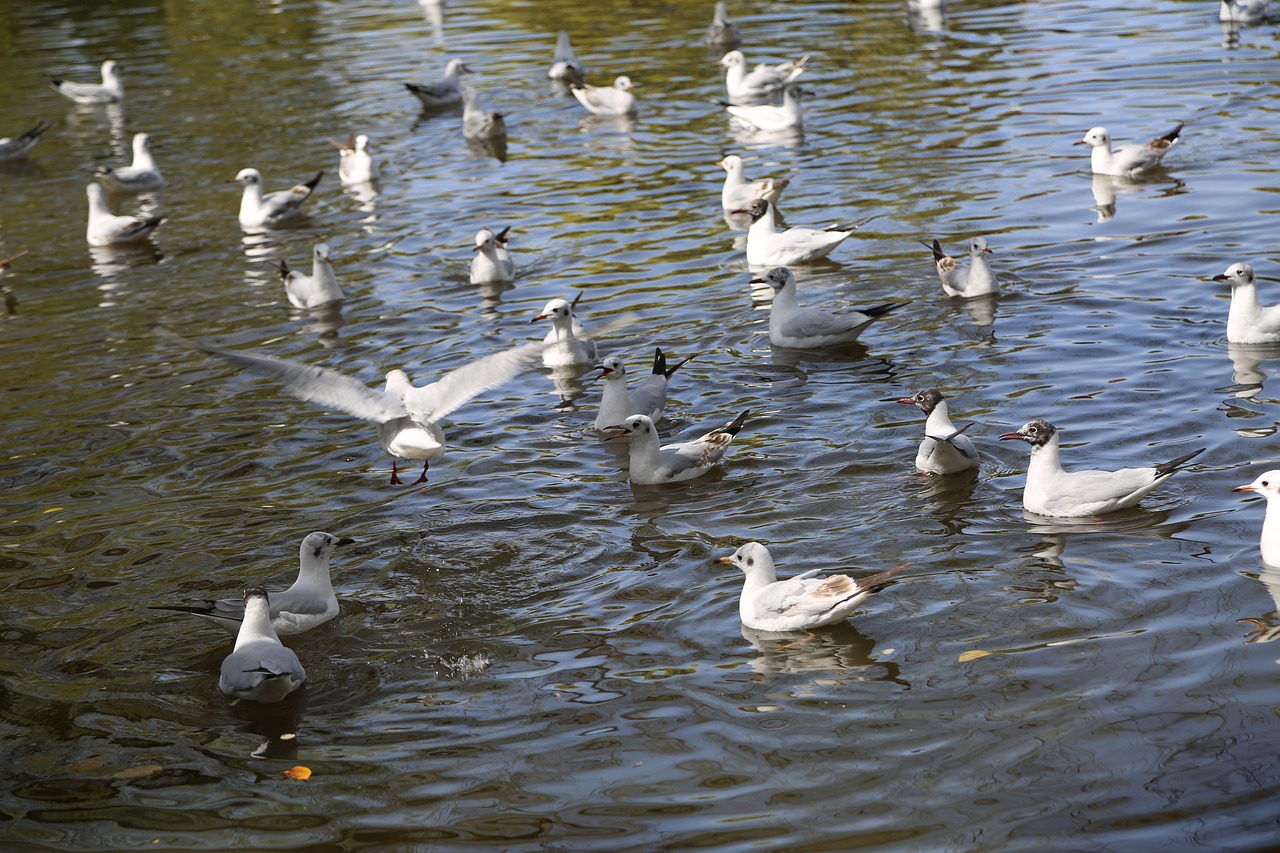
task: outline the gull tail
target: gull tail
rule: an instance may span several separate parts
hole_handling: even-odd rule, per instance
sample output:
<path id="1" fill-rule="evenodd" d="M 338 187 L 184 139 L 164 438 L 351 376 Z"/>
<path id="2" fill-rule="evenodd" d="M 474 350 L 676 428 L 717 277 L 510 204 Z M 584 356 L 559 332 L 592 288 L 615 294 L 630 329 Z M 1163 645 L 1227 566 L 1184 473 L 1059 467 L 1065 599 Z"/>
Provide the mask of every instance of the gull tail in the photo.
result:
<path id="1" fill-rule="evenodd" d="M 858 579 L 856 583 L 860 593 L 872 593 L 884 588 L 895 575 L 909 567 L 911 563 L 904 563 L 890 569 Z"/>
<path id="2" fill-rule="evenodd" d="M 281 279 L 286 281 L 289 277 L 291 271 L 286 261 L 282 259 L 279 264 L 278 272 Z"/>
<path id="3" fill-rule="evenodd" d="M 713 430 L 709 435 L 726 434 L 732 436 L 736 436 L 741 429 L 747 418 L 750 414 L 750 409 L 743 412 L 730 422 Z"/>
<path id="4" fill-rule="evenodd" d="M 1206 448 L 1203 447 L 1165 463 L 1159 464 L 1155 467 L 1156 474 L 1155 479 L 1158 480 L 1170 476 L 1178 471 L 1183 465 L 1203 452 Z"/>
<path id="5" fill-rule="evenodd" d="M 33 127 L 19 137 L 19 141 L 28 141 L 37 139 L 53 126 L 51 123 L 42 119 Z"/>
<path id="6" fill-rule="evenodd" d="M 829 232 L 838 231 L 852 232 L 867 224 L 880 216 L 877 215 L 860 220 L 834 223 L 822 229 Z"/>

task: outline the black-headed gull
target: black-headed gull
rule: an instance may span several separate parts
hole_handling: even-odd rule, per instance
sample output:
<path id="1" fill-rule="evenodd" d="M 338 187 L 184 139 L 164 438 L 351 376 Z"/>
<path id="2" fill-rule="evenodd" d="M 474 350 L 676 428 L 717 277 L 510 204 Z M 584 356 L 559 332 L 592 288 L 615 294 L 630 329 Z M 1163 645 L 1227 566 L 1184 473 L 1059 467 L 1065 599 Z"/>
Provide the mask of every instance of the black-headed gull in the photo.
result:
<path id="1" fill-rule="evenodd" d="M 124 192 L 144 192 L 156 190 L 164 186 L 165 181 L 152 155 L 150 137 L 145 133 L 138 133 L 133 136 L 132 144 L 133 158 L 130 166 L 113 168 L 101 168 L 95 173 L 107 186 L 114 190 Z"/>
<path id="2" fill-rule="evenodd" d="M 352 132 L 345 143 L 329 138 L 328 142 L 340 151 L 340 159 L 338 171 L 340 182 L 344 185 L 364 184 L 377 180 L 380 176 L 380 170 L 369 150 L 369 136 Z"/>
<path id="3" fill-rule="evenodd" d="M 552 327 L 543 340 L 542 362 L 545 366 L 552 367 L 593 364 L 597 356 L 597 346 L 574 313 L 582 293 L 571 302 L 558 297 L 549 301 L 541 312 L 533 317 L 530 323 L 550 319 Z"/>
<path id="4" fill-rule="evenodd" d="M 265 703 L 281 701 L 305 682 L 305 671 L 296 654 L 282 644 L 272 625 L 268 612 L 269 597 L 265 589 L 258 587 L 245 589 L 243 601 L 246 616 L 240 624 L 233 651 L 223 660 L 220 671 L 219 688 L 223 694 L 237 698 Z"/>
<path id="5" fill-rule="evenodd" d="M 1269 344 L 1280 343 L 1280 305 L 1264 306 L 1259 302 L 1255 275 L 1251 265 L 1239 261 L 1213 277 L 1214 281 L 1225 281 L 1231 284 L 1231 297 L 1227 325 L 1228 342 L 1244 344 Z"/>
<path id="6" fill-rule="evenodd" d="M 289 301 L 294 307 L 302 309 L 313 309 L 320 306 L 344 301 L 345 296 L 338 282 L 331 263 L 329 246 L 324 243 L 317 243 L 313 249 L 313 273 L 309 276 L 297 270 L 291 270 L 285 261 L 281 260 L 279 270 Z"/>
<path id="7" fill-rule="evenodd" d="M 750 414 L 749 410 L 743 412 L 732 421 L 688 442 L 662 445 L 654 423 L 647 415 L 633 414 L 614 427 L 619 431 L 612 438 L 627 438 L 629 442 L 629 478 L 633 484 L 654 485 L 693 479 L 710 471 L 720 460 Z"/>
<path id="8" fill-rule="evenodd" d="M 1260 475 L 1251 484 L 1235 487 L 1234 492 L 1253 492 L 1266 498 L 1266 508 L 1260 543 L 1262 561 L 1268 565 L 1280 567 L 1280 470 L 1270 470 Z"/>
<path id="9" fill-rule="evenodd" d="M 334 548 L 350 544 L 355 540 L 317 531 L 304 536 L 299 548 L 299 570 L 295 582 L 287 589 L 271 593 L 269 619 L 274 631 L 281 636 L 291 636 L 307 631 L 333 619 L 339 614 L 340 606 L 331 584 L 330 565 Z M 190 613 L 235 634 L 245 617 L 245 607 L 242 599 L 228 598 L 217 600 L 205 600 L 195 605 L 163 605 L 150 608 Z"/>
<path id="10" fill-rule="evenodd" d="M 747 71 L 747 60 L 740 50 L 732 50 L 714 63 L 726 69 L 726 91 L 731 101 L 737 101 L 757 99 L 782 89 L 799 77 L 805 69 L 809 56 L 805 55 L 796 60 L 773 65 L 759 64 L 751 72 Z"/>
<path id="11" fill-rule="evenodd" d="M 508 283 L 514 280 L 514 263 L 506 247 L 510 225 L 497 234 L 485 226 L 475 234 L 475 247 L 470 269 L 470 284 L 493 284 Z"/>
<path id="12" fill-rule="evenodd" d="M 239 212 L 239 224 L 245 228 L 272 227 L 284 223 L 300 214 L 305 204 L 324 175 L 322 170 L 309 181 L 286 190 L 263 194 L 263 181 L 260 172 L 253 168 L 245 168 L 225 183 L 240 183 L 244 186 Z"/>
<path id="13" fill-rule="evenodd" d="M 395 458 L 424 461 L 422 474 L 413 484 L 425 483 L 430 461 L 445 452 L 445 435 L 437 422 L 481 393 L 505 383 L 538 358 L 545 348 L 542 343 L 531 343 L 488 355 L 448 372 L 437 381 L 422 387 L 413 386 L 404 370 L 397 369 L 387 372 L 384 390 L 378 390 L 337 371 L 278 358 L 227 350 L 191 340 L 159 328 L 157 332 L 178 340 L 195 349 L 225 359 L 241 369 L 279 383 L 287 393 L 324 408 L 342 412 L 377 425 L 378 440 L 385 451 L 394 458 L 390 483 L 400 484 Z"/>
<path id="14" fill-rule="evenodd" d="M 101 184 L 93 183 L 86 186 L 88 201 L 88 223 L 86 233 L 87 242 L 92 246 L 107 246 L 131 243 L 144 240 L 164 221 L 164 217 L 154 217 L 142 218 L 132 216 L 112 214 L 107 205 L 105 190 Z"/>
<path id="15" fill-rule="evenodd" d="M 1111 146 L 1111 137 L 1105 127 L 1097 126 L 1090 129 L 1075 145 L 1087 144 L 1091 146 L 1091 168 L 1093 173 L 1124 177 L 1132 177 L 1157 166 L 1178 139 L 1184 124 L 1180 122 L 1171 132 L 1144 143 L 1130 143 L 1113 150 Z"/>
<path id="16" fill-rule="evenodd" d="M 969 240 L 970 263 L 968 267 L 961 266 L 956 260 L 942 251 L 939 240 L 933 240 L 932 245 L 924 244 L 931 249 L 943 290 L 947 295 L 955 297 L 972 297 L 990 295 L 999 291 L 999 283 L 985 255 L 991 251 L 984 237 L 974 237 Z"/>
<path id="17" fill-rule="evenodd" d="M 652 373 L 632 389 L 627 389 L 625 368 L 620 358 L 614 356 L 606 357 L 597 367 L 601 372 L 598 378 L 604 379 L 600 407 L 594 425 L 596 430 L 605 430 L 622 423 L 627 416 L 634 413 L 645 414 L 655 423 L 659 421 L 665 408 L 669 379 L 680 367 L 696 356 L 689 356 L 672 367 L 668 367 L 665 355 L 660 348 L 655 348 Z"/>
<path id="18" fill-rule="evenodd" d="M 462 90 L 460 74 L 473 72 L 460 58 L 453 58 L 448 61 L 443 78 L 436 84 L 404 84 L 405 88 L 417 98 L 424 108 L 431 109 L 456 105 L 462 101 Z"/>
<path id="19" fill-rule="evenodd" d="M 722 191 L 722 206 L 726 211 L 733 212 L 747 209 L 755 199 L 763 199 L 771 203 L 776 203 L 782 192 L 798 172 L 781 179 L 765 179 L 750 181 L 745 177 L 743 157 L 731 154 L 724 157 L 715 164 L 725 169 L 726 176 Z"/>
<path id="20" fill-rule="evenodd" d="M 769 338 L 774 346 L 795 349 L 804 349 L 843 345 L 854 342 L 871 323 L 898 307 L 900 303 L 887 303 L 872 307 L 835 312 L 820 308 L 802 307 L 797 302 L 795 276 L 787 267 L 780 266 L 770 270 L 763 279 L 752 279 L 752 283 L 768 284 L 774 291 L 769 320 Z"/>
<path id="21" fill-rule="evenodd" d="M 713 22 L 709 25 L 706 35 L 705 40 L 708 45 L 714 47 L 732 47 L 741 43 L 741 38 L 737 27 L 728 19 L 726 6 L 725 2 L 716 2 L 714 7 Z"/>
<path id="22" fill-rule="evenodd" d="M 468 87 L 464 92 L 463 127 L 464 138 L 470 140 L 491 140 L 504 139 L 507 135 L 504 113 L 484 110 L 480 104 L 478 91 Z"/>
<path id="23" fill-rule="evenodd" d="M 795 133 L 803 130 L 802 95 L 813 95 L 798 84 L 790 84 L 785 87 L 782 106 L 768 104 L 748 105 L 738 105 L 717 99 L 712 99 L 736 119 L 756 130 L 772 133 Z"/>
<path id="24" fill-rule="evenodd" d="M 747 233 L 746 254 L 750 266 L 788 266 L 811 262 L 825 257 L 856 230 L 857 225 L 838 223 L 823 229 L 797 227 L 777 231 L 773 206 L 763 199 L 757 199 L 748 208 L 731 212 L 749 214 L 752 221 Z"/>
<path id="25" fill-rule="evenodd" d="M 891 578 L 907 566 L 900 566 L 859 579 L 842 574 L 816 577 L 823 569 L 815 569 L 786 580 L 777 580 L 774 562 L 768 548 L 757 542 L 749 542 L 738 548 L 734 554 L 718 558 L 716 562 L 738 567 L 746 576 L 739 602 L 739 615 L 744 626 L 757 630 L 776 632 L 803 631 L 832 625 L 843 621 L 870 596 L 887 585 Z"/>
<path id="26" fill-rule="evenodd" d="M 50 78 L 48 82 L 54 89 L 77 103 L 89 105 L 123 102 L 124 96 L 123 86 L 119 76 L 119 66 L 114 60 L 106 60 L 101 67 L 102 84 L 87 84 L 68 81 L 58 78 Z"/>
<path id="27" fill-rule="evenodd" d="M 31 129 L 14 138 L 0 138 L 0 161 L 15 159 L 25 156 L 38 144 L 43 134 L 52 127 L 52 123 L 42 120 L 36 123 Z"/>
<path id="28" fill-rule="evenodd" d="M 926 389 L 912 396 L 899 399 L 898 404 L 914 405 L 926 414 L 925 437 L 919 446 L 915 461 L 916 468 L 922 473 L 949 474 L 974 469 L 979 465 L 979 455 L 974 443 L 964 432 L 968 427 L 956 428 L 949 417 L 948 405 L 942 394 L 937 389 Z"/>
<path id="29" fill-rule="evenodd" d="M 1066 472 L 1060 463 L 1058 430 L 1046 421 L 1037 419 L 1027 423 L 1015 431 L 1003 433 L 999 439 L 1025 441 L 1031 446 L 1031 453 L 1023 496 L 1023 506 L 1027 511 L 1038 515 L 1075 518 L 1099 515 L 1132 507 L 1205 449 L 1200 448 L 1168 462 L 1151 467 L 1121 469 L 1116 471 L 1094 470 Z"/>
<path id="30" fill-rule="evenodd" d="M 635 86 L 627 75 L 619 75 L 611 87 L 599 87 L 583 84 L 572 84 L 572 91 L 575 97 L 588 112 L 601 116 L 616 116 L 635 115 L 637 111 L 637 102 L 631 90 Z"/>
<path id="31" fill-rule="evenodd" d="M 1221 0 L 1219 11 L 1219 21 L 1226 22 L 1251 24 L 1263 22 L 1267 17 L 1269 9 L 1269 0 Z"/>
<path id="32" fill-rule="evenodd" d="M 569 33 L 565 30 L 559 30 L 553 61 L 548 71 L 548 77 L 566 84 L 581 83 L 585 81 L 585 68 L 575 55 L 571 43 Z"/>

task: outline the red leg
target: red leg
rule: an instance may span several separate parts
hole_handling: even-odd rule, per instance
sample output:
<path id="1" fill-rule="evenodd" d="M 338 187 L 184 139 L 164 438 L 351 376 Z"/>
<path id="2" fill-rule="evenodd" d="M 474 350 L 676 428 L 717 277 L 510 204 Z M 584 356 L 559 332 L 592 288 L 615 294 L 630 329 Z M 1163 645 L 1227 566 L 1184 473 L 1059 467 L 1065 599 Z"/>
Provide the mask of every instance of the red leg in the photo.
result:
<path id="1" fill-rule="evenodd" d="M 424 463 L 422 472 L 420 476 L 413 484 L 415 485 L 425 483 L 428 481 L 427 476 L 429 465 L 429 460 L 425 460 Z"/>
<path id="2" fill-rule="evenodd" d="M 390 483 L 394 485 L 398 485 L 402 484 L 402 482 L 397 475 L 397 469 L 396 460 L 393 459 L 393 465 Z"/>

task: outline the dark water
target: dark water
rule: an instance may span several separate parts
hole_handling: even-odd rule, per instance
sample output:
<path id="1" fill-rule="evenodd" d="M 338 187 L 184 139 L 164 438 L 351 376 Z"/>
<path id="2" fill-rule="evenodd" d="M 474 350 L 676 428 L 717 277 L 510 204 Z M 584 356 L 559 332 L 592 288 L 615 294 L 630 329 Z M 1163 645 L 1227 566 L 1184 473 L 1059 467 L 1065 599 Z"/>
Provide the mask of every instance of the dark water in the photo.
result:
<path id="1" fill-rule="evenodd" d="M 1 325 L 4 422 L 0 711 L 6 752 L 0 833 L 5 848 L 288 847 L 557 850 L 750 849 L 1011 850 L 1262 849 L 1276 838 L 1278 647 L 1248 642 L 1250 617 L 1276 627 L 1280 575 L 1260 566 L 1261 506 L 1229 491 L 1276 464 L 1276 352 L 1226 347 L 1226 291 L 1206 278 L 1243 259 L 1271 280 L 1278 269 L 1276 28 L 1246 29 L 1227 47 L 1212 3 L 955 2 L 936 32 L 895 3 L 731 3 L 751 62 L 812 54 L 804 140 L 759 140 L 734 129 L 708 100 L 724 91 L 701 38 L 712 4 L 451 3 L 438 27 L 415 3 L 233 3 L 19 3 L 0 6 L 0 134 L 14 135 L 43 117 L 56 125 L 28 161 L 0 165 L 0 258 L 27 248 L 7 278 L 20 312 Z M 676 488 L 632 488 L 593 431 L 595 389 L 565 410 L 547 376 L 533 372 L 457 411 L 445 425 L 451 447 L 425 487 L 388 487 L 387 462 L 367 425 L 319 411 L 149 332 L 149 325 L 343 370 L 372 383 L 395 366 L 421 380 L 540 332 L 528 322 L 549 298 L 582 292 L 588 325 L 634 310 L 644 321 L 601 342 L 641 374 L 655 344 L 690 362 L 677 376 L 662 433 L 684 436 L 755 410 L 721 473 Z M 752 177 L 801 171 L 782 208 L 792 225 L 877 217 L 801 281 L 801 300 L 908 303 L 865 334 L 865 349 L 817 355 L 771 351 L 740 243 L 720 215 L 717 158 L 743 152 Z M 300 537 L 321 528 L 358 540 L 334 559 L 342 619 L 292 641 L 311 677 L 304 696 L 274 713 L 230 706 L 215 685 L 231 637 L 144 605 L 290 580 Z M 1064 428 L 1068 464 L 1148 464 L 1206 445 L 1196 465 L 1134 510 L 1088 526 L 1043 527 L 1020 512 L 1025 450 L 994 437 L 1036 416 Z M 909 561 L 899 580 L 839 629 L 786 638 L 744 636 L 735 608 L 741 577 L 710 562 L 750 538 L 770 544 L 784 574 L 822 567 L 865 573 Z M 151 133 L 168 188 L 121 205 L 170 217 L 143 251 L 86 249 L 84 185 L 95 166 L 122 163 L 136 131 Z M 465 57 L 490 107 L 511 111 L 505 163 L 465 144 L 456 112 L 424 117 L 400 83 L 435 79 L 450 55 Z M 921 419 L 888 401 L 927 386 L 941 387 L 987 457 L 976 479 L 924 479 L 912 470 Z M 592 120 L 544 78 L 557 27 L 566 26 L 596 82 L 629 73 L 642 101 L 635 123 Z M 329 169 L 304 224 L 263 237 L 241 234 L 230 176 L 255 165 L 273 190 Z M 1191 120 L 1160 174 L 1138 184 L 1091 178 L 1079 136 L 1097 123 L 1124 140 L 1159 134 Z M 955 252 L 971 234 L 987 235 L 1007 293 L 991 305 L 946 300 L 919 240 L 939 237 Z M 339 325 L 291 311 L 273 270 L 280 258 L 302 268 L 323 238 L 349 297 Z M 466 282 L 473 233 L 512 224 L 517 287 L 485 298 Z M 128 99 L 122 110 L 75 108 L 39 82 L 41 72 L 89 80 L 106 57 L 121 62 Z M 367 132 L 386 176 L 372 199 L 340 191 L 329 138 Z M 296 763 L 314 771 L 307 783 L 281 776 Z"/>

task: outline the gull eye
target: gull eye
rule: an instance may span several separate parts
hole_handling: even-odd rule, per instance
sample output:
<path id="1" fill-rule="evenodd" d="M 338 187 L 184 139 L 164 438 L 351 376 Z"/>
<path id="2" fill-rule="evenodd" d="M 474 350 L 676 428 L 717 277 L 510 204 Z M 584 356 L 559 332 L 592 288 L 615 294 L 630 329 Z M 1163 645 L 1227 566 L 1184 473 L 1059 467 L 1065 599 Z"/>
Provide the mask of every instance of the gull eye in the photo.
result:
<path id="1" fill-rule="evenodd" d="M 1269 486 L 1269 482 L 1264 480 L 1261 484 L 1264 488 Z"/>

